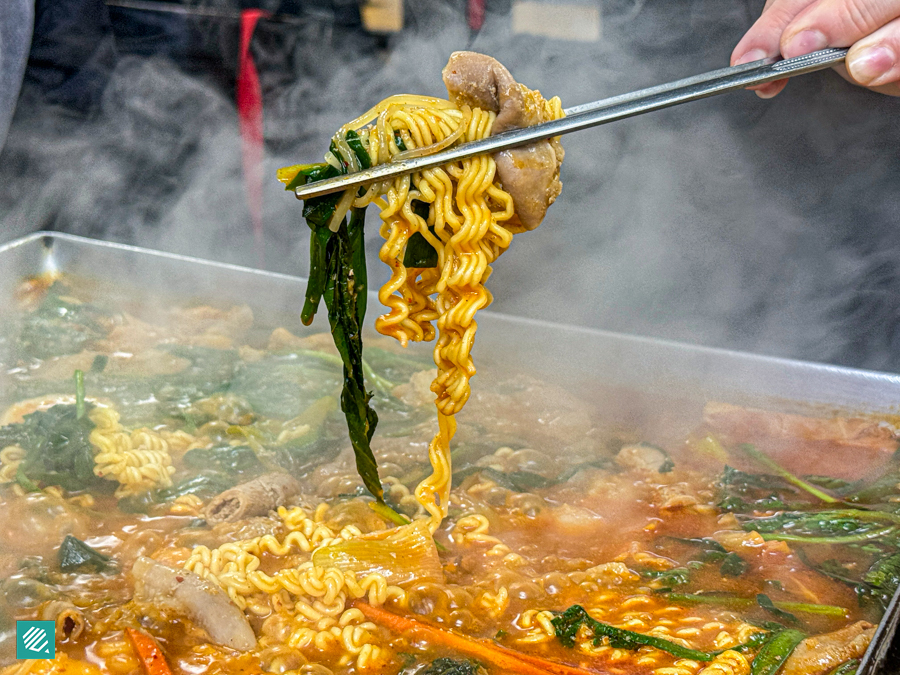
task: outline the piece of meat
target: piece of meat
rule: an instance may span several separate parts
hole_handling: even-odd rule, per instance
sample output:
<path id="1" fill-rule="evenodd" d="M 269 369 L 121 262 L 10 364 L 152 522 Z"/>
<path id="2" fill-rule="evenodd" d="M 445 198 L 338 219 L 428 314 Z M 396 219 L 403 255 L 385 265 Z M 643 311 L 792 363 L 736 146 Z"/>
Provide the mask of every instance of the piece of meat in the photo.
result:
<path id="1" fill-rule="evenodd" d="M 783 666 L 782 675 L 821 675 L 830 671 L 837 666 L 849 660 L 863 656 L 877 628 L 872 624 L 862 620 L 837 631 L 808 638 L 800 642 Z"/>
<path id="2" fill-rule="evenodd" d="M 135 583 L 135 599 L 168 608 L 188 618 L 208 633 L 214 643 L 245 652 L 256 646 L 256 638 L 245 615 L 218 586 L 189 571 L 171 568 L 142 555 L 135 561 L 132 571 Z"/>
<path id="3" fill-rule="evenodd" d="M 236 486 L 221 493 L 210 501 L 204 512 L 207 522 L 212 525 L 225 522 L 233 522 L 254 516 L 264 515 L 282 505 L 289 499 L 300 492 L 300 485 L 293 477 L 285 473 L 272 472 Z"/>
<path id="4" fill-rule="evenodd" d="M 667 466 L 671 467 L 670 461 L 665 452 L 660 449 L 650 445 L 639 443 L 637 444 L 626 444 L 620 450 L 615 459 L 616 463 L 623 468 L 632 469 L 643 472 L 662 472 Z"/>
<path id="5" fill-rule="evenodd" d="M 738 406 L 714 401 L 705 404 L 703 415 L 706 423 L 735 441 L 759 437 L 771 437 L 817 441 L 828 441 L 838 444 L 859 447 L 871 447 L 892 451 L 896 449 L 897 442 L 892 428 L 875 419 L 856 417 L 813 417 Z"/>
<path id="6" fill-rule="evenodd" d="M 452 54 L 442 74 L 450 98 L 459 105 L 467 105 L 498 113 L 492 128 L 492 135 L 549 121 L 544 109 L 544 101 L 540 94 L 516 82 L 508 70 L 494 58 L 482 54 L 460 51 Z M 547 209 L 561 193 L 559 170 L 564 154 L 558 139 L 551 139 L 500 152 L 494 155 L 501 187 L 512 196 L 518 221 L 524 229 L 531 230 L 537 227 L 543 219 Z"/>
<path id="7" fill-rule="evenodd" d="M 733 405 L 713 401 L 706 404 L 703 413 L 704 421 L 718 439 L 727 445 L 750 443 L 789 470 L 801 473 L 809 473 L 809 456 L 816 456 L 816 473 L 853 480 L 857 480 L 883 467 L 897 449 L 898 443 L 893 426 L 875 418 L 834 416 L 830 417 L 815 417 Z M 747 470 L 755 470 L 753 463 L 742 464 L 738 459 L 736 467 Z"/>

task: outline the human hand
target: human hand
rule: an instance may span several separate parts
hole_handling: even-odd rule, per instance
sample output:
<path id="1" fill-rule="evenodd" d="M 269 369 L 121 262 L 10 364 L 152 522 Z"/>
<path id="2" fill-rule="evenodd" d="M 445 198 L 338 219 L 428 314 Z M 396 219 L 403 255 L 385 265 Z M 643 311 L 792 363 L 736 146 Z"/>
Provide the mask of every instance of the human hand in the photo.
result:
<path id="1" fill-rule="evenodd" d="M 900 0 L 767 0 L 762 14 L 734 49 L 731 59 L 732 65 L 778 56 L 791 58 L 829 47 L 851 47 L 844 65 L 835 69 L 848 81 L 889 95 L 900 96 Z M 761 98 L 771 98 L 784 89 L 787 79 L 752 87 Z"/>

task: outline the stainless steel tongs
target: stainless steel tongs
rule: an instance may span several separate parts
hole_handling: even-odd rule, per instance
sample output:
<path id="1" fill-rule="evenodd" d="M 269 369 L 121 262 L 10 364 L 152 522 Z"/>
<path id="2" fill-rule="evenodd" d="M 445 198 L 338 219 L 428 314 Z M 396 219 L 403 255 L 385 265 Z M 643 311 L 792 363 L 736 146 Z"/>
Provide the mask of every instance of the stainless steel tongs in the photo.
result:
<path id="1" fill-rule="evenodd" d="M 573 107 L 566 110 L 566 117 L 530 127 L 509 131 L 478 141 L 462 144 L 451 149 L 434 154 L 375 166 L 361 171 L 299 186 L 294 190 L 298 199 L 305 199 L 361 186 L 376 181 L 385 180 L 485 153 L 490 153 L 619 120 L 683 103 L 824 69 L 844 61 L 848 49 L 827 49 L 785 60 L 767 59 L 716 70 L 684 79 Z"/>

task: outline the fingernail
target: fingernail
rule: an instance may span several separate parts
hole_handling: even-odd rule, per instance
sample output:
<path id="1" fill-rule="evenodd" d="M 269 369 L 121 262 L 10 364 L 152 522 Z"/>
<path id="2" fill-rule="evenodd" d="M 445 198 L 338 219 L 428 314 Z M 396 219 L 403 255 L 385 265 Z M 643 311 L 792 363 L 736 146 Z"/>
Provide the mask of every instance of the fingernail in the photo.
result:
<path id="1" fill-rule="evenodd" d="M 735 61 L 733 65 L 739 65 L 763 59 L 768 56 L 762 49 L 756 48 L 745 53 Z"/>
<path id="2" fill-rule="evenodd" d="M 804 30 L 791 38 L 783 47 L 782 51 L 784 58 L 792 58 L 798 56 L 803 55 L 826 48 L 828 41 L 824 34 L 817 30 Z"/>
<path id="3" fill-rule="evenodd" d="M 780 91 L 780 89 L 772 88 L 767 89 L 755 90 L 756 95 L 761 99 L 767 100 L 772 98 L 776 96 Z"/>
<path id="4" fill-rule="evenodd" d="M 896 56 L 890 48 L 879 46 L 865 48 L 848 60 L 847 65 L 848 70 L 853 78 L 862 84 L 867 85 L 871 84 L 893 68 L 896 62 Z"/>

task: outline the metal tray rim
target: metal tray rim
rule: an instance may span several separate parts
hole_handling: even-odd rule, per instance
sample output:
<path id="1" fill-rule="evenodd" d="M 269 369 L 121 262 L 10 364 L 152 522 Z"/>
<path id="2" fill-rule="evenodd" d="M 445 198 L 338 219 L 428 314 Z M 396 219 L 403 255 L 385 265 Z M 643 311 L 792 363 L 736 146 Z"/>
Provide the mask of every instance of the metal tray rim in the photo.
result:
<path id="1" fill-rule="evenodd" d="M 706 354 L 753 363 L 791 367 L 801 367 L 808 371 L 849 375 L 871 381 L 900 385 L 900 374 L 851 367 L 710 346 L 662 338 L 637 335 L 513 315 L 482 309 L 482 315 L 505 322 L 516 323 L 568 333 L 630 342 L 637 345 L 657 346 L 697 354 Z M 83 245 L 114 249 L 148 256 L 157 257 L 293 283 L 304 283 L 306 279 L 298 276 L 264 270 L 186 255 L 156 250 L 133 245 L 107 241 L 76 235 L 51 231 L 40 231 L 0 244 L 0 254 L 45 238 L 57 239 Z"/>

